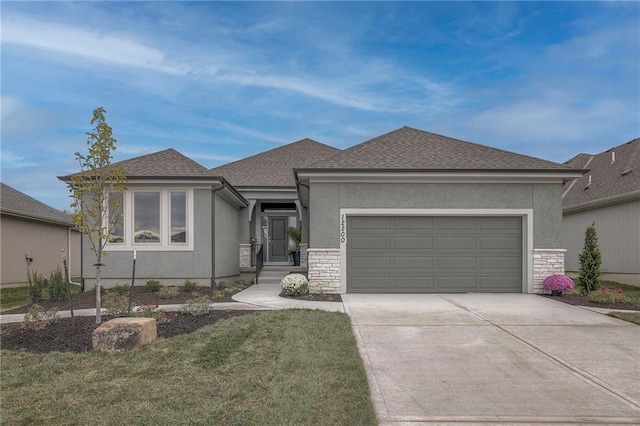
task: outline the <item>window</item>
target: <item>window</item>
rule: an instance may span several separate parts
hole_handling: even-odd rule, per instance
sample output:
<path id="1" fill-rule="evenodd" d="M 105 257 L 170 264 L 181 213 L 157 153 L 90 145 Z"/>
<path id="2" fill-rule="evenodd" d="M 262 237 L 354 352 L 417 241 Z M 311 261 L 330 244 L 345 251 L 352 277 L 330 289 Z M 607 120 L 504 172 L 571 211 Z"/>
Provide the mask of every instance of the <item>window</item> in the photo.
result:
<path id="1" fill-rule="evenodd" d="M 160 224 L 160 191 L 156 192 L 134 192 L 134 243 L 161 243 Z"/>
<path id="2" fill-rule="evenodd" d="M 125 242 L 124 237 L 124 194 L 121 192 L 110 192 L 108 199 L 108 216 L 110 232 L 108 238 L 108 242 L 114 244 L 122 244 Z"/>
<path id="3" fill-rule="evenodd" d="M 186 204 L 186 192 L 182 191 L 170 191 L 170 242 L 174 244 L 179 243 L 187 243 L 186 211 L 187 213 Z"/>

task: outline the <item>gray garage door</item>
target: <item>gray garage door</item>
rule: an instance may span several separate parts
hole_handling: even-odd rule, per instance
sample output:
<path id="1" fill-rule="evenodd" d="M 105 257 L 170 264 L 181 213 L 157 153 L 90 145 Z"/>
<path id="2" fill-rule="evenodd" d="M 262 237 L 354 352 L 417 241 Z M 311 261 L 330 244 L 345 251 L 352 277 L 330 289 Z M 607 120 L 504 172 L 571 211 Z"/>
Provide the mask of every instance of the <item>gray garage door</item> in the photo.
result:
<path id="1" fill-rule="evenodd" d="M 518 217 L 477 217 L 349 216 L 347 222 L 347 292 L 387 293 L 464 292 L 522 292 L 522 219 Z"/>

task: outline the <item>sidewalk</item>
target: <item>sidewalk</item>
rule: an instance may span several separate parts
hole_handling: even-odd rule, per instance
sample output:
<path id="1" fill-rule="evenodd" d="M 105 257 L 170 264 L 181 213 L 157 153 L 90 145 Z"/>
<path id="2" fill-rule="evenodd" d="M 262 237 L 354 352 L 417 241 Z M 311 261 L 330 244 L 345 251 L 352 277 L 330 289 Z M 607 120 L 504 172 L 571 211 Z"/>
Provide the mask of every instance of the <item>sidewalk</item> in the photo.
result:
<path id="1" fill-rule="evenodd" d="M 279 284 L 256 284 L 232 296 L 235 302 L 214 302 L 213 310 L 262 310 L 285 309 L 316 309 L 328 311 L 344 312 L 343 304 L 339 302 L 320 302 L 283 298 L 279 296 L 280 288 Z M 24 313 L 19 314 L 0 314 L 0 324 L 23 322 L 24 317 Z M 86 316 L 95 316 L 95 308 L 81 309 L 74 310 L 75 317 Z M 168 312 L 180 311 L 181 304 L 158 305 L 158 307 Z M 60 318 L 71 318 L 70 311 L 59 311 Z"/>

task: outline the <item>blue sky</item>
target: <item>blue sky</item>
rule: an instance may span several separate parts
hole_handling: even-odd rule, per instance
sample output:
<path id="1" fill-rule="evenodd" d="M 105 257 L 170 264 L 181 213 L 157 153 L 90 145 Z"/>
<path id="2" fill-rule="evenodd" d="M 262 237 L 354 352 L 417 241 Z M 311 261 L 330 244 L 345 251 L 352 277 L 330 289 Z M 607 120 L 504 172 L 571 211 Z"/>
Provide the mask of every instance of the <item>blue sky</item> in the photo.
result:
<path id="1" fill-rule="evenodd" d="M 58 209 L 69 208 L 68 191 L 56 176 L 78 171 L 73 152 L 84 150 L 92 109 L 103 105 L 118 142 L 116 161 L 172 147 L 209 168 L 307 137 L 342 149 L 405 125 L 563 163 L 579 152 L 596 153 L 640 136 L 640 2 L 358 2 L 354 3 L 294 2 L 225 3 L 211 2 L 2 2 L 1 88 L 2 98 L 1 181 Z"/>

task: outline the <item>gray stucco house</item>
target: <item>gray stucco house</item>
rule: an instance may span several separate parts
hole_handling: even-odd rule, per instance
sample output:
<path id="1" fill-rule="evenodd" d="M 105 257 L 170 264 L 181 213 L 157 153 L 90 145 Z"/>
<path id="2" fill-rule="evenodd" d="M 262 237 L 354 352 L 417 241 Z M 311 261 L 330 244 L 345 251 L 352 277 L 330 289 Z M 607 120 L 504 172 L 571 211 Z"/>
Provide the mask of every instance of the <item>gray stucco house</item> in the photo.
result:
<path id="1" fill-rule="evenodd" d="M 121 162 L 129 176 L 128 192 L 114 196 L 123 196 L 123 225 L 106 248 L 109 253 L 103 273 L 107 283 L 129 280 L 133 248 L 138 250 L 137 276 L 142 280 L 156 277 L 166 283 L 191 278 L 205 285 L 213 280 L 253 277 L 253 247 L 262 247 L 265 266 L 289 266 L 287 227 L 302 229 L 302 267 L 306 267 L 312 291 L 332 293 L 363 292 L 542 292 L 542 280 L 550 274 L 564 272 L 564 249 L 562 245 L 562 184 L 581 176 L 584 170 L 406 127 L 404 127 L 342 151 L 307 139 L 209 170 L 171 149 Z"/>
<path id="2" fill-rule="evenodd" d="M 589 169 L 588 173 L 581 177 L 565 184 L 563 195 L 563 244 L 567 248 L 566 268 L 569 273 L 576 273 L 579 269 L 578 256 L 583 247 L 586 228 L 595 223 L 602 255 L 601 278 L 631 284 L 640 285 L 640 137 L 595 155 L 581 153 L 565 163 L 571 167 Z"/>

